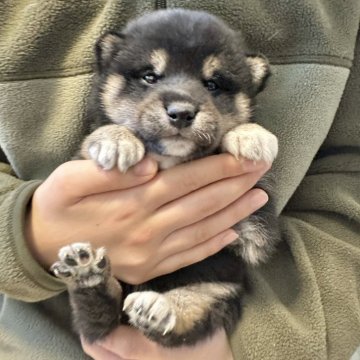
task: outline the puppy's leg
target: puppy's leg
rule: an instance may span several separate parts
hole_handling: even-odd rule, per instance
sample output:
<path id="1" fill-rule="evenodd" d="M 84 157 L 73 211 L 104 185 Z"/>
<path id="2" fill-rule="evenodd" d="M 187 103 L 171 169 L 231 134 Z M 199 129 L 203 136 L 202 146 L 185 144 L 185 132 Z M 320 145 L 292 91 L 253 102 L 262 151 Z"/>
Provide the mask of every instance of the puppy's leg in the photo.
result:
<path id="1" fill-rule="evenodd" d="M 93 250 L 90 244 L 86 243 L 76 243 L 62 248 L 59 253 L 60 260 L 51 266 L 51 271 L 60 278 L 67 284 L 72 308 L 74 325 L 77 332 L 81 334 L 90 342 L 103 338 L 107 335 L 119 324 L 122 298 L 122 290 L 119 283 L 110 273 L 110 263 L 108 258 L 106 257 L 104 248 Z"/>
<path id="2" fill-rule="evenodd" d="M 217 283 L 199 283 L 181 287 L 162 293 L 151 291 L 140 291 L 128 295 L 124 302 L 124 310 L 129 318 L 129 322 L 140 330 L 151 339 L 163 345 L 171 347 L 185 345 L 191 345 L 212 335 L 217 329 L 224 327 L 227 332 L 231 333 L 240 317 L 241 311 L 241 300 L 243 290 L 239 284 L 229 283 Z"/>
<path id="3" fill-rule="evenodd" d="M 234 250 L 236 254 L 242 257 L 247 264 L 255 265 L 266 260 L 273 251 L 276 243 L 280 240 L 280 234 L 278 228 L 278 221 L 276 217 L 272 202 L 271 189 L 271 179 L 266 175 L 259 182 L 256 186 L 264 189 L 269 194 L 269 201 L 264 207 L 253 214 L 233 227 L 239 235 L 238 240 L 232 243 L 229 247 Z M 278 152 L 278 141 L 275 135 L 274 135 L 259 125 L 254 123 L 248 123 L 237 126 L 225 135 L 222 142 L 222 150 L 232 154 L 236 157 L 242 156 L 250 160 L 257 161 L 273 162 Z"/>
<path id="4" fill-rule="evenodd" d="M 271 209 L 271 205 L 259 210 L 233 227 L 233 228 L 238 234 L 238 239 L 228 246 L 239 256 L 241 256 L 246 263 L 252 265 L 257 265 L 266 261 L 271 255 L 274 252 L 276 244 L 280 241 L 280 232 L 278 226 L 278 221 L 273 210 Z"/>
<path id="5" fill-rule="evenodd" d="M 247 264 L 254 265 L 265 262 L 273 253 L 276 245 L 280 242 L 281 238 L 278 219 L 276 215 L 273 199 L 273 179 L 270 173 L 262 177 L 255 186 L 264 190 L 269 195 L 269 200 L 267 204 L 248 217 L 232 227 L 238 233 L 238 239 L 231 243 L 228 247 L 236 253 L 236 255 L 241 256 Z"/>
<path id="6" fill-rule="evenodd" d="M 144 157 L 145 149 L 143 144 L 130 130 L 123 126 L 111 124 L 99 128 L 86 137 L 82 145 L 80 152 L 81 157 L 85 159 L 92 159 L 105 170 L 109 170 L 117 166 L 121 172 L 126 172 L 128 168 L 138 163 Z"/>
<path id="7" fill-rule="evenodd" d="M 272 163 L 276 157 L 278 152 L 278 141 L 275 135 L 259 125 L 254 123 L 248 123 L 237 126 L 226 134 L 225 135 L 222 141 L 222 150 L 230 153 L 237 158 L 241 156 L 254 161 L 264 161 L 270 163 Z"/>

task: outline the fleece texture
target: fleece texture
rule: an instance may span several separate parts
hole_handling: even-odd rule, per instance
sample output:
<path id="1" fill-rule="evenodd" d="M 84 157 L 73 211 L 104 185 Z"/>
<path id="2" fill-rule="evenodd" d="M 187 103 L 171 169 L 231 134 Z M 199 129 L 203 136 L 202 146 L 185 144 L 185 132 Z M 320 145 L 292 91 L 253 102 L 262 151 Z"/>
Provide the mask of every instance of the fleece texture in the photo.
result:
<path id="1" fill-rule="evenodd" d="M 280 154 L 273 167 L 277 185 L 277 211 L 280 217 L 283 242 L 269 263 L 251 272 L 254 291 L 247 299 L 243 318 L 231 339 L 235 360 L 306 360 L 349 359 L 360 344 L 360 307 L 359 302 L 360 270 L 360 48 L 358 32 L 360 16 L 359 0 L 292 0 L 286 1 L 248 0 L 226 1 L 217 0 L 199 1 L 167 1 L 168 7 L 182 7 L 207 10 L 221 17 L 235 29 L 242 31 L 253 52 L 262 52 L 271 59 L 272 75 L 266 89 L 259 97 L 256 112 L 258 121 L 277 135 L 280 142 Z M 4 0 L 0 10 L 0 206 L 0 306 L 0 358 L 4 360 L 35 359 L 39 360 L 86 359 L 78 340 L 71 330 L 68 299 L 63 285 L 37 264 L 27 247 L 24 237 L 24 216 L 30 199 L 37 186 L 59 165 L 71 158 L 83 137 L 84 119 L 94 63 L 93 47 L 98 36 L 107 30 L 119 30 L 129 19 L 155 8 L 155 1 L 128 1 L 42 0 L 36 1 Z"/>

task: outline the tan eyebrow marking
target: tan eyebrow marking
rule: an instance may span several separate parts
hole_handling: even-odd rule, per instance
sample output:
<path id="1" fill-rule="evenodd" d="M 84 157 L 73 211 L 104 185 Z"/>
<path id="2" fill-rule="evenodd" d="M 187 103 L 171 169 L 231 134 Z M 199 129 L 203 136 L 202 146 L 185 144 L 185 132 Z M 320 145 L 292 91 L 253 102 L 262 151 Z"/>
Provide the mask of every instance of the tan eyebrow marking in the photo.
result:
<path id="1" fill-rule="evenodd" d="M 213 55 L 209 55 L 204 61 L 202 70 L 203 76 L 207 79 L 209 79 L 215 74 L 213 73 L 221 68 L 221 62 L 219 58 Z"/>
<path id="2" fill-rule="evenodd" d="M 153 65 L 155 73 L 159 74 L 159 75 L 163 73 L 166 67 L 168 60 L 168 56 L 167 52 L 163 49 L 157 49 L 152 52 L 150 58 L 150 63 Z"/>

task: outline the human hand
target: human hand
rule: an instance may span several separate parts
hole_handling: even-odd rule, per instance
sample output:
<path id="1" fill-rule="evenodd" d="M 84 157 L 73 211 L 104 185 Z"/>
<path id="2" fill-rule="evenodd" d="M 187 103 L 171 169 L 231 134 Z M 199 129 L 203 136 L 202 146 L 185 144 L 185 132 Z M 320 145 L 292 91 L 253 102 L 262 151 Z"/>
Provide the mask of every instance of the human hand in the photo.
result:
<path id="1" fill-rule="evenodd" d="M 84 352 L 96 360 L 176 360 L 181 360 L 185 359 L 192 360 L 233 360 L 231 350 L 224 330 L 217 332 L 213 337 L 191 347 L 165 348 L 149 340 L 140 331 L 128 326 L 120 326 L 113 331 L 104 341 L 92 344 L 87 343 L 82 337 L 81 341 Z"/>
<path id="2" fill-rule="evenodd" d="M 95 247 L 105 246 L 112 264 L 113 273 L 119 279 L 131 284 L 137 284 L 199 261 L 217 252 L 236 238 L 235 232 L 229 228 L 253 212 L 267 201 L 267 195 L 261 190 L 252 188 L 269 166 L 260 163 L 256 164 L 242 159 L 238 160 L 227 154 L 222 154 L 179 165 L 156 174 L 157 170 L 155 163 L 149 159 L 144 160 L 125 174 L 116 171 L 103 171 L 91 161 L 82 160 L 65 163 L 56 169 L 39 187 L 34 193 L 26 223 L 27 240 L 34 255 L 46 269 L 57 259 L 57 253 L 60 248 L 74 242 L 89 242 Z M 147 164 L 148 168 L 147 174 L 137 175 L 137 171 Z"/>

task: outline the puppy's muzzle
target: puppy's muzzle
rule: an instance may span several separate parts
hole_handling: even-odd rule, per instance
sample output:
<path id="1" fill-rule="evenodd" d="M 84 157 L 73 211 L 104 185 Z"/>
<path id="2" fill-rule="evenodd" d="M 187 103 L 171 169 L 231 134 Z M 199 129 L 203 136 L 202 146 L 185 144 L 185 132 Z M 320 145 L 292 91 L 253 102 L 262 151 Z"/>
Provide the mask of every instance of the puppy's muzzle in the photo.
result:
<path id="1" fill-rule="evenodd" d="M 188 102 L 180 102 L 176 101 L 178 102 L 173 102 L 169 104 L 169 105 L 165 107 L 168 117 L 170 124 L 175 127 L 179 129 L 191 126 L 196 116 L 198 109 L 192 104 Z"/>

